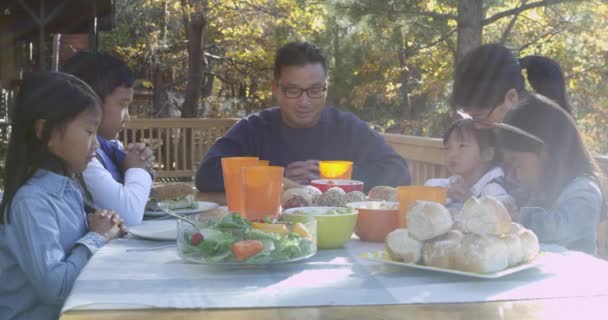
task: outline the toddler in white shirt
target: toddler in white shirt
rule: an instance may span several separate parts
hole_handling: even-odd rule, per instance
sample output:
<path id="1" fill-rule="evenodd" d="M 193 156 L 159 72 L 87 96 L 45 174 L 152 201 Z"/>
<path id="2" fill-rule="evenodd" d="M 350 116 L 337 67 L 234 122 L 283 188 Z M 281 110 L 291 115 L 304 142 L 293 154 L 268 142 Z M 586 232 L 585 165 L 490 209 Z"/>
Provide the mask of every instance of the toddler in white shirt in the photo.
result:
<path id="1" fill-rule="evenodd" d="M 426 182 L 425 186 L 440 186 L 448 189 L 448 204 L 461 204 L 472 196 L 478 197 L 491 195 L 509 205 L 513 203 L 512 198 L 504 188 L 504 172 L 499 166 L 501 159 L 501 154 L 497 145 L 495 133 L 490 129 L 475 128 L 473 119 L 462 119 L 453 123 L 444 136 L 444 145 L 446 149 L 447 163 L 448 170 L 452 176 L 446 179 L 431 179 Z"/>

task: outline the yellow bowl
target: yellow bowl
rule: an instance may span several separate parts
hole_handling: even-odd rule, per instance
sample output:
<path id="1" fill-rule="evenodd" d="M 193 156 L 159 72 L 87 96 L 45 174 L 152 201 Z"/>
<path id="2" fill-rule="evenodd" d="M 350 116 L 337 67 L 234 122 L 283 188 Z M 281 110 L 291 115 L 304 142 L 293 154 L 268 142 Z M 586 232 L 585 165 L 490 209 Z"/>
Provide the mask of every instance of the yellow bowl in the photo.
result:
<path id="1" fill-rule="evenodd" d="M 333 249 L 342 247 L 347 242 L 351 239 L 357 220 L 358 213 L 357 209 L 338 207 L 299 207 L 287 209 L 283 213 L 282 218 L 287 221 L 300 222 L 310 216 L 314 216 L 317 221 L 317 247 L 320 249 Z M 337 211 L 342 211 L 346 213 L 334 213 Z"/>

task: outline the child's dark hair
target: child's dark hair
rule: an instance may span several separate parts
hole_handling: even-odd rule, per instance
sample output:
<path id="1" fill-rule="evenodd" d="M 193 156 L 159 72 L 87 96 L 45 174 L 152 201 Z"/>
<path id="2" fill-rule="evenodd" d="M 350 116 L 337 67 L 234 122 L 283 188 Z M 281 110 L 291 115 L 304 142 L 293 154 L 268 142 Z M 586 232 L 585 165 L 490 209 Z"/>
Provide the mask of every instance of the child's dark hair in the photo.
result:
<path id="1" fill-rule="evenodd" d="M 455 133 L 461 141 L 467 133 L 473 136 L 479 146 L 480 152 L 490 148 L 494 148 L 494 156 L 490 163 L 490 168 L 499 165 L 502 161 L 502 154 L 500 150 L 495 132 L 491 129 L 479 128 L 476 127 L 473 119 L 466 118 L 468 119 L 461 119 L 454 122 L 448 129 L 444 135 L 443 140 L 444 145 L 447 145 L 449 138 Z"/>
<path id="2" fill-rule="evenodd" d="M 523 130 L 541 140 L 542 142 L 526 135 L 505 129 L 499 129 L 501 146 L 505 149 L 514 151 L 539 153 L 544 149 L 549 160 L 544 163 L 544 168 L 541 177 L 546 198 L 542 200 L 542 205 L 549 206 L 554 203 L 565 186 L 578 176 L 587 176 L 602 186 L 602 175 L 596 163 L 587 149 L 572 117 L 554 102 L 543 96 L 532 93 L 521 100 L 516 108 L 508 112 L 505 119 L 505 123 Z"/>
<path id="3" fill-rule="evenodd" d="M 514 88 L 522 98 L 527 93 L 525 89 L 525 80 L 522 74 L 522 70 L 527 70 L 527 78 L 534 91 L 554 101 L 567 112 L 571 113 L 571 107 L 567 101 L 564 75 L 560 65 L 555 61 L 547 57 L 539 56 L 529 56 L 519 59 L 507 48 L 498 44 L 487 44 L 468 52 L 456 66 L 454 75 L 453 90 L 450 101 L 453 108 L 470 107 L 484 109 L 491 109 L 501 104 L 504 100 L 506 93 Z"/>
<path id="4" fill-rule="evenodd" d="M 67 74 L 56 72 L 42 72 L 33 74 L 25 78 L 18 94 L 12 113 L 12 129 L 7 152 L 5 172 L 5 189 L 0 207 L 0 224 L 9 222 L 9 209 L 12 201 L 19 188 L 27 182 L 39 168 L 44 167 L 49 161 L 57 160 L 48 148 L 48 142 L 53 132 L 61 128 L 74 119 L 80 114 L 90 108 L 100 108 L 101 102 L 95 93 L 87 84 L 75 77 Z M 45 120 L 40 139 L 36 135 L 35 123 L 39 120 Z M 66 172 L 65 167 L 61 161 L 57 161 L 61 171 Z"/>
<path id="5" fill-rule="evenodd" d="M 274 70 L 274 79 L 276 80 L 280 78 L 282 68 L 286 66 L 303 66 L 307 64 L 321 63 L 326 75 L 328 69 L 326 56 L 320 48 L 313 44 L 308 42 L 291 42 L 278 49 L 275 57 Z"/>
<path id="6" fill-rule="evenodd" d="M 82 80 L 92 87 L 99 97 L 103 100 L 117 88 L 123 86 L 129 88 L 133 87 L 135 77 L 133 73 L 125 63 L 119 59 L 109 54 L 103 52 L 91 51 L 86 50 L 77 52 L 74 56 L 67 60 L 61 67 L 61 71 L 75 76 Z"/>

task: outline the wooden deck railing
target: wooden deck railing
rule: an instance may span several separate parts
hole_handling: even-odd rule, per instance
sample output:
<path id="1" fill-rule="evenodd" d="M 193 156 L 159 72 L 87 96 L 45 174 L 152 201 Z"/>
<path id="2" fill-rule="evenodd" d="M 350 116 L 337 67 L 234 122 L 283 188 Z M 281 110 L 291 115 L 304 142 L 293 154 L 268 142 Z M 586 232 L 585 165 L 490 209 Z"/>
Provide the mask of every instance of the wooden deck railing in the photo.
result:
<path id="1" fill-rule="evenodd" d="M 195 173 L 199 163 L 213 142 L 224 134 L 238 119 L 143 119 L 131 120 L 119 138 L 125 143 L 136 141 L 142 141 L 147 143 L 155 149 L 155 155 L 158 163 L 157 177 L 164 178 L 191 179 Z M 382 134 L 386 141 L 402 156 L 407 159 L 413 184 L 422 184 L 427 180 L 432 178 L 447 177 L 446 161 L 445 153 L 441 139 L 393 134 Z M 595 157 L 604 171 L 608 173 L 608 157 Z"/>
<path id="2" fill-rule="evenodd" d="M 159 178 L 191 179 L 195 173 L 199 163 L 213 142 L 224 134 L 238 119 L 137 119 L 131 120 L 119 138 L 125 145 L 130 142 L 146 142 L 154 149 L 158 165 L 156 171 Z M 413 179 L 413 184 L 421 184 L 428 179 L 436 177 L 444 177 L 448 174 L 445 169 L 445 157 L 441 141 L 437 139 L 391 134 L 383 134 L 386 141 L 393 146 L 398 153 L 407 159 Z"/>
<path id="3" fill-rule="evenodd" d="M 448 176 L 446 165 L 446 159 L 442 139 L 423 137 L 394 134 L 383 134 L 385 141 L 393 147 L 398 154 L 407 159 L 410 172 L 412 179 L 412 184 L 417 185 L 424 184 L 425 181 L 432 178 L 443 178 Z"/>
<path id="4" fill-rule="evenodd" d="M 157 177 L 166 178 L 191 179 L 195 173 L 199 163 L 214 141 L 225 133 L 238 119 L 135 119 L 128 122 L 127 128 L 123 130 L 119 139 L 125 144 L 132 142 L 146 142 L 155 150 L 155 155 L 158 165 L 156 169 Z"/>

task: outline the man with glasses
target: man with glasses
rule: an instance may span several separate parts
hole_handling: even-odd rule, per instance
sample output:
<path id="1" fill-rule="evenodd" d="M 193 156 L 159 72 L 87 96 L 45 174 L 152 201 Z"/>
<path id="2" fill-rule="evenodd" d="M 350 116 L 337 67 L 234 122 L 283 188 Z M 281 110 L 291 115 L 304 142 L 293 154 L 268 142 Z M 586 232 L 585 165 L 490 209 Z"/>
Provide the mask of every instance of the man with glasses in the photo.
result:
<path id="1" fill-rule="evenodd" d="M 211 147 L 201 163 L 196 176 L 196 186 L 201 191 L 223 191 L 223 180 L 221 166 L 221 157 L 254 156 L 264 160 L 269 160 L 271 165 L 285 166 L 285 177 L 300 184 L 307 185 L 312 180 L 319 178 L 318 160 L 346 160 L 353 161 L 353 179 L 364 181 L 366 190 L 378 185 L 398 186 L 410 184 L 410 178 L 406 161 L 400 156 L 375 132 L 364 122 L 351 113 L 341 111 L 325 105 L 328 87 L 327 63 L 324 53 L 313 44 L 305 42 L 292 42 L 280 48 L 276 53 L 272 90 L 279 107 L 270 108 L 242 119 Z"/>

